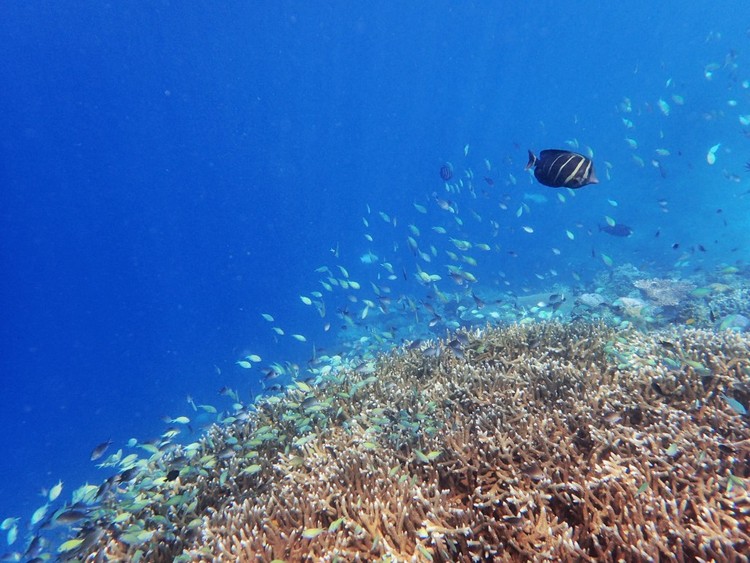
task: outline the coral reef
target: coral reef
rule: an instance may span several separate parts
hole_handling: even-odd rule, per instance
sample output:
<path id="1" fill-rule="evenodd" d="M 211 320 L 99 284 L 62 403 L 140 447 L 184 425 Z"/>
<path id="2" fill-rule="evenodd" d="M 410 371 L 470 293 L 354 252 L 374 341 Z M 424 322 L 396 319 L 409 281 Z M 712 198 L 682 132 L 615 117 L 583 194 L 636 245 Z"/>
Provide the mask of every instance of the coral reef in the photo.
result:
<path id="1" fill-rule="evenodd" d="M 606 302 L 606 298 L 600 294 L 596 293 L 583 293 L 577 297 L 577 301 L 581 304 L 589 308 L 593 309 L 600 306 Z"/>
<path id="2" fill-rule="evenodd" d="M 620 297 L 613 302 L 613 305 L 627 317 L 638 319 L 645 316 L 644 313 L 648 307 L 644 301 L 638 298 L 624 297 Z"/>
<path id="3" fill-rule="evenodd" d="M 545 323 L 458 333 L 453 340 L 415 345 L 379 358 L 376 368 L 331 371 L 314 385 L 298 381 L 282 396 L 264 398 L 222 425 L 214 425 L 199 442 L 153 453 L 132 479 L 106 494 L 100 510 L 80 535 L 99 529 L 96 541 L 72 554 L 92 562 L 104 556 L 122 560 L 176 561 L 535 560 L 581 561 L 654 560 L 748 560 L 750 505 L 746 481 L 750 473 L 750 431 L 744 406 L 750 398 L 750 340 L 743 334 L 671 329 L 650 334 L 634 331 L 616 333 L 605 325 Z"/>
<path id="4" fill-rule="evenodd" d="M 750 288 L 746 287 L 733 287 L 727 291 L 718 293 L 711 301 L 711 307 L 716 317 L 723 317 L 733 314 L 740 314 L 750 317 Z"/>
<path id="5" fill-rule="evenodd" d="M 677 306 L 684 300 L 695 287 L 693 283 L 677 280 L 652 278 L 654 279 L 640 279 L 633 282 L 634 286 L 642 291 L 647 298 L 656 306 Z"/>

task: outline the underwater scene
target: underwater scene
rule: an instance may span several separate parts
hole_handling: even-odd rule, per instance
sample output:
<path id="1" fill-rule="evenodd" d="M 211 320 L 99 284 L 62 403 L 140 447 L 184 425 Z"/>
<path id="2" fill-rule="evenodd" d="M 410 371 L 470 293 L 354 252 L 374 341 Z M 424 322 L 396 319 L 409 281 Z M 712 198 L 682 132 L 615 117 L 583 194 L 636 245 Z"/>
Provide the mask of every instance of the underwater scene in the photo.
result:
<path id="1" fill-rule="evenodd" d="M 749 561 L 750 547 L 750 28 L 745 3 L 509 3 L 436 1 L 374 5 L 358 2 L 179 3 L 163 0 L 147 4 L 6 2 L 0 9 L 0 301 L 0 423 L 0 560 L 36 562 L 339 561 Z"/>

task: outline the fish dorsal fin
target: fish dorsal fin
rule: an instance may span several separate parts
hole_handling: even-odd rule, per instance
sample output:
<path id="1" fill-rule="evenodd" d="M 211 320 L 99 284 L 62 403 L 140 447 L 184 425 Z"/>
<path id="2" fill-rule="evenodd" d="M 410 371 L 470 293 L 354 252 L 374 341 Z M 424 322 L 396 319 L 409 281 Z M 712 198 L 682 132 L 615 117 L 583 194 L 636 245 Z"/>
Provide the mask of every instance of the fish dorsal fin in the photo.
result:
<path id="1" fill-rule="evenodd" d="M 561 155 L 567 154 L 572 155 L 579 155 L 573 152 L 559 149 L 545 149 L 540 152 L 540 159 L 543 160 L 547 158 L 555 158 Z"/>

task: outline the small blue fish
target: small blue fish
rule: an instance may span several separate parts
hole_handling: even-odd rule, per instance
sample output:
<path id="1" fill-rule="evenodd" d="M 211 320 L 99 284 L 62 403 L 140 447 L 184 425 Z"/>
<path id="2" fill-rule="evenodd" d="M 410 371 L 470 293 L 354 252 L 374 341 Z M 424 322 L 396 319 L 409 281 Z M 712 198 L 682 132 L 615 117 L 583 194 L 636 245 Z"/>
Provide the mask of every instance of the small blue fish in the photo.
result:
<path id="1" fill-rule="evenodd" d="M 617 237 L 629 237 L 633 234 L 633 229 L 627 225 L 618 223 L 614 225 L 600 225 L 598 230 Z"/>
<path id="2" fill-rule="evenodd" d="M 746 407 L 741 403 L 735 399 L 728 396 L 722 393 L 721 396 L 735 412 L 742 416 L 744 416 L 748 414 Z"/>

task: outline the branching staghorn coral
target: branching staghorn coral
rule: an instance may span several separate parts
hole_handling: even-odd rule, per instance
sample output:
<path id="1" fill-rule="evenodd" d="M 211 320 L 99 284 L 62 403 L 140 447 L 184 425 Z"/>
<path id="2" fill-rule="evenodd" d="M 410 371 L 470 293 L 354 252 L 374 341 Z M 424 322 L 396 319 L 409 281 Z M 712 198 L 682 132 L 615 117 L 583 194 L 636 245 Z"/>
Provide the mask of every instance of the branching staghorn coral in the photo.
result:
<path id="1" fill-rule="evenodd" d="M 266 398 L 239 420 L 210 429 L 193 455 L 177 451 L 150 461 L 155 475 L 141 475 L 125 491 L 107 498 L 109 514 L 123 513 L 123 494 L 142 498 L 128 519 L 110 523 L 98 544 L 81 557 L 94 562 L 98 556 L 155 561 L 387 561 L 554 560 L 558 561 L 745 560 L 750 549 L 749 521 L 750 433 L 747 418 L 736 409 L 750 400 L 750 339 L 734 332 L 718 333 L 696 330 L 616 333 L 604 325 L 542 324 L 493 328 L 462 334 L 460 350 L 453 339 L 402 350 L 380 358 L 373 374 L 344 371 L 324 377 L 316 385 L 294 385 L 284 397 Z M 137 521 L 146 533 L 141 541 L 123 541 L 123 534 Z M 162 483 L 161 470 L 179 465 L 180 477 Z M 164 502 L 176 494 L 186 501 L 164 508 Z"/>

